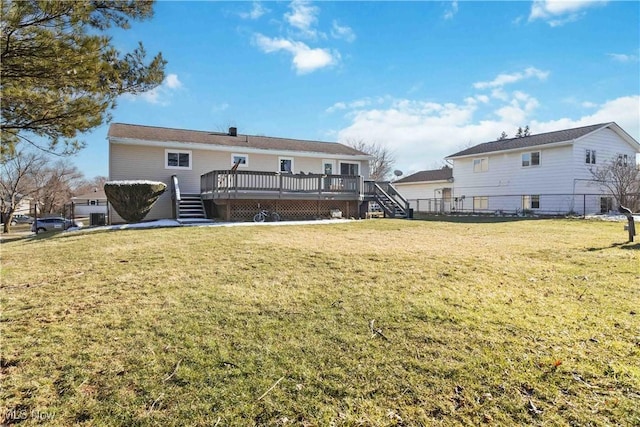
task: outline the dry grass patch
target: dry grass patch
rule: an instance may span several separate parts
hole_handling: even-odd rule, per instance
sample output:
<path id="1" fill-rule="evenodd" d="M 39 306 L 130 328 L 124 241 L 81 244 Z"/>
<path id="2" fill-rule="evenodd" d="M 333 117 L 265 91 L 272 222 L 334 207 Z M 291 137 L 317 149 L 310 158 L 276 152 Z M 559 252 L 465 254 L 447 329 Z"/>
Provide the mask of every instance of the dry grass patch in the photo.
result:
<path id="1" fill-rule="evenodd" d="M 98 233 L 69 233 L 2 244 L 2 360 L 1 414 L 9 421 L 35 422 L 47 414 L 49 424 L 154 425 L 442 425 L 474 424 L 631 425 L 640 423 L 640 312 L 640 246 L 620 243 L 625 237 L 620 223 L 560 220 L 479 223 L 373 220 L 330 225 L 136 230 Z"/>

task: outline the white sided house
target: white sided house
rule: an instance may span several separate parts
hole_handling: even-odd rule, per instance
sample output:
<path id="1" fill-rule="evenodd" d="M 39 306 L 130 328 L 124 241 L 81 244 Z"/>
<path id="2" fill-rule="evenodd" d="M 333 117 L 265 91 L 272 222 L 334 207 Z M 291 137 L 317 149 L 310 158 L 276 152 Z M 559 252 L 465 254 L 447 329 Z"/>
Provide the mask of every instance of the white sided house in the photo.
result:
<path id="1" fill-rule="evenodd" d="M 605 212 L 617 208 L 614 204 L 612 195 L 595 180 L 592 171 L 613 161 L 635 164 L 636 154 L 640 153 L 640 144 L 614 122 L 600 124 L 516 138 L 487 142 L 464 150 L 446 157 L 453 165 L 453 210 L 468 212 L 527 212 L 545 214 L 564 214 L 568 213 L 587 214 Z"/>
<path id="2" fill-rule="evenodd" d="M 94 188 L 93 191 L 73 197 L 71 199 L 74 217 L 88 217 L 92 214 L 107 214 L 107 198 L 103 189 L 99 188 Z"/>
<path id="3" fill-rule="evenodd" d="M 219 218 L 230 221 L 250 219 L 261 208 L 277 211 L 283 219 L 330 217 L 331 212 L 339 211 L 344 216 L 359 216 L 367 200 L 365 182 L 369 175 L 370 155 L 338 143 L 301 140 L 241 134 L 233 127 L 226 133 L 167 128 L 115 123 L 109 127 L 109 180 L 147 180 L 165 182 L 168 190 L 161 196 L 145 219 L 177 218 Z M 112 222 L 123 221 L 115 212 L 111 212 Z"/>
<path id="4" fill-rule="evenodd" d="M 398 191 L 409 203 L 410 208 L 415 212 L 430 213 L 447 213 L 451 211 L 452 192 L 453 184 L 453 169 L 447 165 L 442 168 L 434 170 L 426 170 L 415 173 L 394 181 L 393 185 Z"/>

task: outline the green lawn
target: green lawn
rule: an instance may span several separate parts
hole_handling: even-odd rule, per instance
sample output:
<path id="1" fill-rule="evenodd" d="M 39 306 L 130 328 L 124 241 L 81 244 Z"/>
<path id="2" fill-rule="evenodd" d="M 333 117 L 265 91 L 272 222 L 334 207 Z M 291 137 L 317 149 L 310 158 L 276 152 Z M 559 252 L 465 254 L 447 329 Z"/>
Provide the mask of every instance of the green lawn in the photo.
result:
<path id="1" fill-rule="evenodd" d="M 378 219 L 323 225 L 227 227 L 198 227 L 53 234 L 3 242 L 2 246 L 0 342 L 0 423 L 67 425 L 273 425 L 319 426 L 450 425 L 640 425 L 640 244 L 627 243 L 622 223 L 576 220 L 538 220 L 483 223 Z"/>

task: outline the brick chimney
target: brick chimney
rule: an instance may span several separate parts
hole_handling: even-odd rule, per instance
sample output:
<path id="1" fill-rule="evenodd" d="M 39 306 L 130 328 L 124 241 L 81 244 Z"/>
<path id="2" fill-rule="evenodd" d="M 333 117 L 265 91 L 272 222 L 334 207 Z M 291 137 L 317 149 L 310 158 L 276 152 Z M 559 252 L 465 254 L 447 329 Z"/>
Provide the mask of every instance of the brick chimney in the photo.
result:
<path id="1" fill-rule="evenodd" d="M 237 128 L 235 127 L 229 127 L 229 130 L 228 135 L 236 137 L 237 135 Z"/>

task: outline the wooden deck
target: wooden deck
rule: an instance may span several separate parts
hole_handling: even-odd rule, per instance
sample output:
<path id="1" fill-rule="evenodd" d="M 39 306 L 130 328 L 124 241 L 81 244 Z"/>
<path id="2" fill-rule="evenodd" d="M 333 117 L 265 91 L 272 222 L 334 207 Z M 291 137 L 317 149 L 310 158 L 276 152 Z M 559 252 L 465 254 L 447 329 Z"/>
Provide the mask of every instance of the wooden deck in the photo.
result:
<path id="1" fill-rule="evenodd" d="M 272 200 L 276 199 L 297 200 L 364 200 L 363 196 L 364 182 L 361 176 L 309 174 L 296 174 L 269 172 L 217 170 L 201 175 L 201 195 L 204 200 L 237 199 L 251 199 Z"/>

